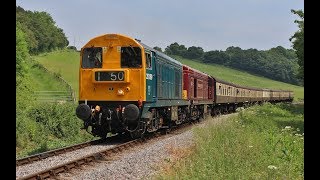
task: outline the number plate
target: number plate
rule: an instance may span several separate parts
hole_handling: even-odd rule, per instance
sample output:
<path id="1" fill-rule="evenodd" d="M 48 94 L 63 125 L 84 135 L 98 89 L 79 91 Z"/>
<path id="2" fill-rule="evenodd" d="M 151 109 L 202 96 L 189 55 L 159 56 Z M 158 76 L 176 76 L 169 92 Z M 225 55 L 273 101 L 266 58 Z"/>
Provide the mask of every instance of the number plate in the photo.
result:
<path id="1" fill-rule="evenodd" d="M 97 71 L 99 72 L 95 72 L 95 81 L 124 81 L 125 79 L 125 75 L 124 71 Z"/>

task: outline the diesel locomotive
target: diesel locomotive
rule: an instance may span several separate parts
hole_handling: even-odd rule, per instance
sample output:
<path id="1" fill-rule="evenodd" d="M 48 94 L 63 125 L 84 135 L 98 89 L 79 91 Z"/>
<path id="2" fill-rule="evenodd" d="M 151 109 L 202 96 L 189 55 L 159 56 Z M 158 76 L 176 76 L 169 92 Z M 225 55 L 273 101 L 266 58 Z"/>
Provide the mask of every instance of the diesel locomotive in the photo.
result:
<path id="1" fill-rule="evenodd" d="M 167 128 L 178 125 L 185 122 L 196 121 L 209 115 L 213 115 L 222 113 L 235 111 L 237 107 L 255 103 L 289 101 L 293 101 L 293 91 L 252 88 L 241 86 L 228 82 L 219 79 L 183 64 L 176 60 L 146 45 L 139 40 L 120 34 L 105 34 L 92 39 L 81 48 L 80 58 L 79 79 L 79 104 L 76 110 L 76 114 L 79 119 L 83 120 L 84 128 L 90 133 L 95 136 L 106 138 L 108 133 L 117 134 L 130 134 L 132 138 L 137 138 L 148 132 L 154 132 L 160 129 Z"/>

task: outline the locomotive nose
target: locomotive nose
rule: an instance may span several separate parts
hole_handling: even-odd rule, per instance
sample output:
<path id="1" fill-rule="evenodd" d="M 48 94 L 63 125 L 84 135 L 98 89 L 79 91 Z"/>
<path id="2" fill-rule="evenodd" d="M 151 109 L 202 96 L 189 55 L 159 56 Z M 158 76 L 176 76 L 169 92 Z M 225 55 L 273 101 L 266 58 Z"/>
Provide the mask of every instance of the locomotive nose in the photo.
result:
<path id="1" fill-rule="evenodd" d="M 84 121 L 88 119 L 91 115 L 91 110 L 89 106 L 85 104 L 80 104 L 76 109 L 76 114 L 78 118 L 84 120 Z"/>

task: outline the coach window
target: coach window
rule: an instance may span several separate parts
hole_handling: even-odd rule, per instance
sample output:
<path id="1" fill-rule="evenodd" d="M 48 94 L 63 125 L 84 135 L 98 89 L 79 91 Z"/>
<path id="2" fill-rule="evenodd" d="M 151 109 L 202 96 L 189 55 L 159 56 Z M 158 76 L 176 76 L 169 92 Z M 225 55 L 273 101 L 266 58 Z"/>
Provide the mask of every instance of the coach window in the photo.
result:
<path id="1" fill-rule="evenodd" d="M 146 59 L 146 67 L 147 69 L 151 69 L 152 65 L 151 67 L 151 54 L 147 53 L 145 53 Z"/>
<path id="2" fill-rule="evenodd" d="M 139 47 L 134 47 L 130 46 L 128 47 L 121 47 L 121 68 L 140 68 L 142 67 L 142 63 L 141 50 Z"/>
<path id="3" fill-rule="evenodd" d="M 220 96 L 222 94 L 221 85 L 219 85 L 219 92 L 218 90 L 219 94 Z"/>
<path id="4" fill-rule="evenodd" d="M 102 48 L 100 47 L 94 47 L 90 48 L 85 48 L 83 49 L 82 58 L 82 63 L 81 67 L 84 68 L 102 68 Z"/>

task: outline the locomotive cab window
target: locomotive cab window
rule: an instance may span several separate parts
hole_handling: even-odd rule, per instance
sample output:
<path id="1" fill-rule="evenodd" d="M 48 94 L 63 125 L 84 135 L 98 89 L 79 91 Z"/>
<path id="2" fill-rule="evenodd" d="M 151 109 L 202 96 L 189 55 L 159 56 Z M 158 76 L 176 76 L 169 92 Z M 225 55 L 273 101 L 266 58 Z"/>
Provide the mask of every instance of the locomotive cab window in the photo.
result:
<path id="1" fill-rule="evenodd" d="M 102 48 L 100 47 L 94 47 L 90 48 L 85 48 L 83 49 L 82 60 L 82 68 L 102 68 Z"/>
<path id="2" fill-rule="evenodd" d="M 146 67 L 147 69 L 151 69 L 152 65 L 151 67 L 151 54 L 147 53 L 145 53 L 146 59 Z"/>
<path id="3" fill-rule="evenodd" d="M 141 50 L 139 47 L 134 47 L 128 46 L 130 47 L 121 47 L 121 67 L 124 68 L 140 68 L 142 67 L 142 63 Z"/>

